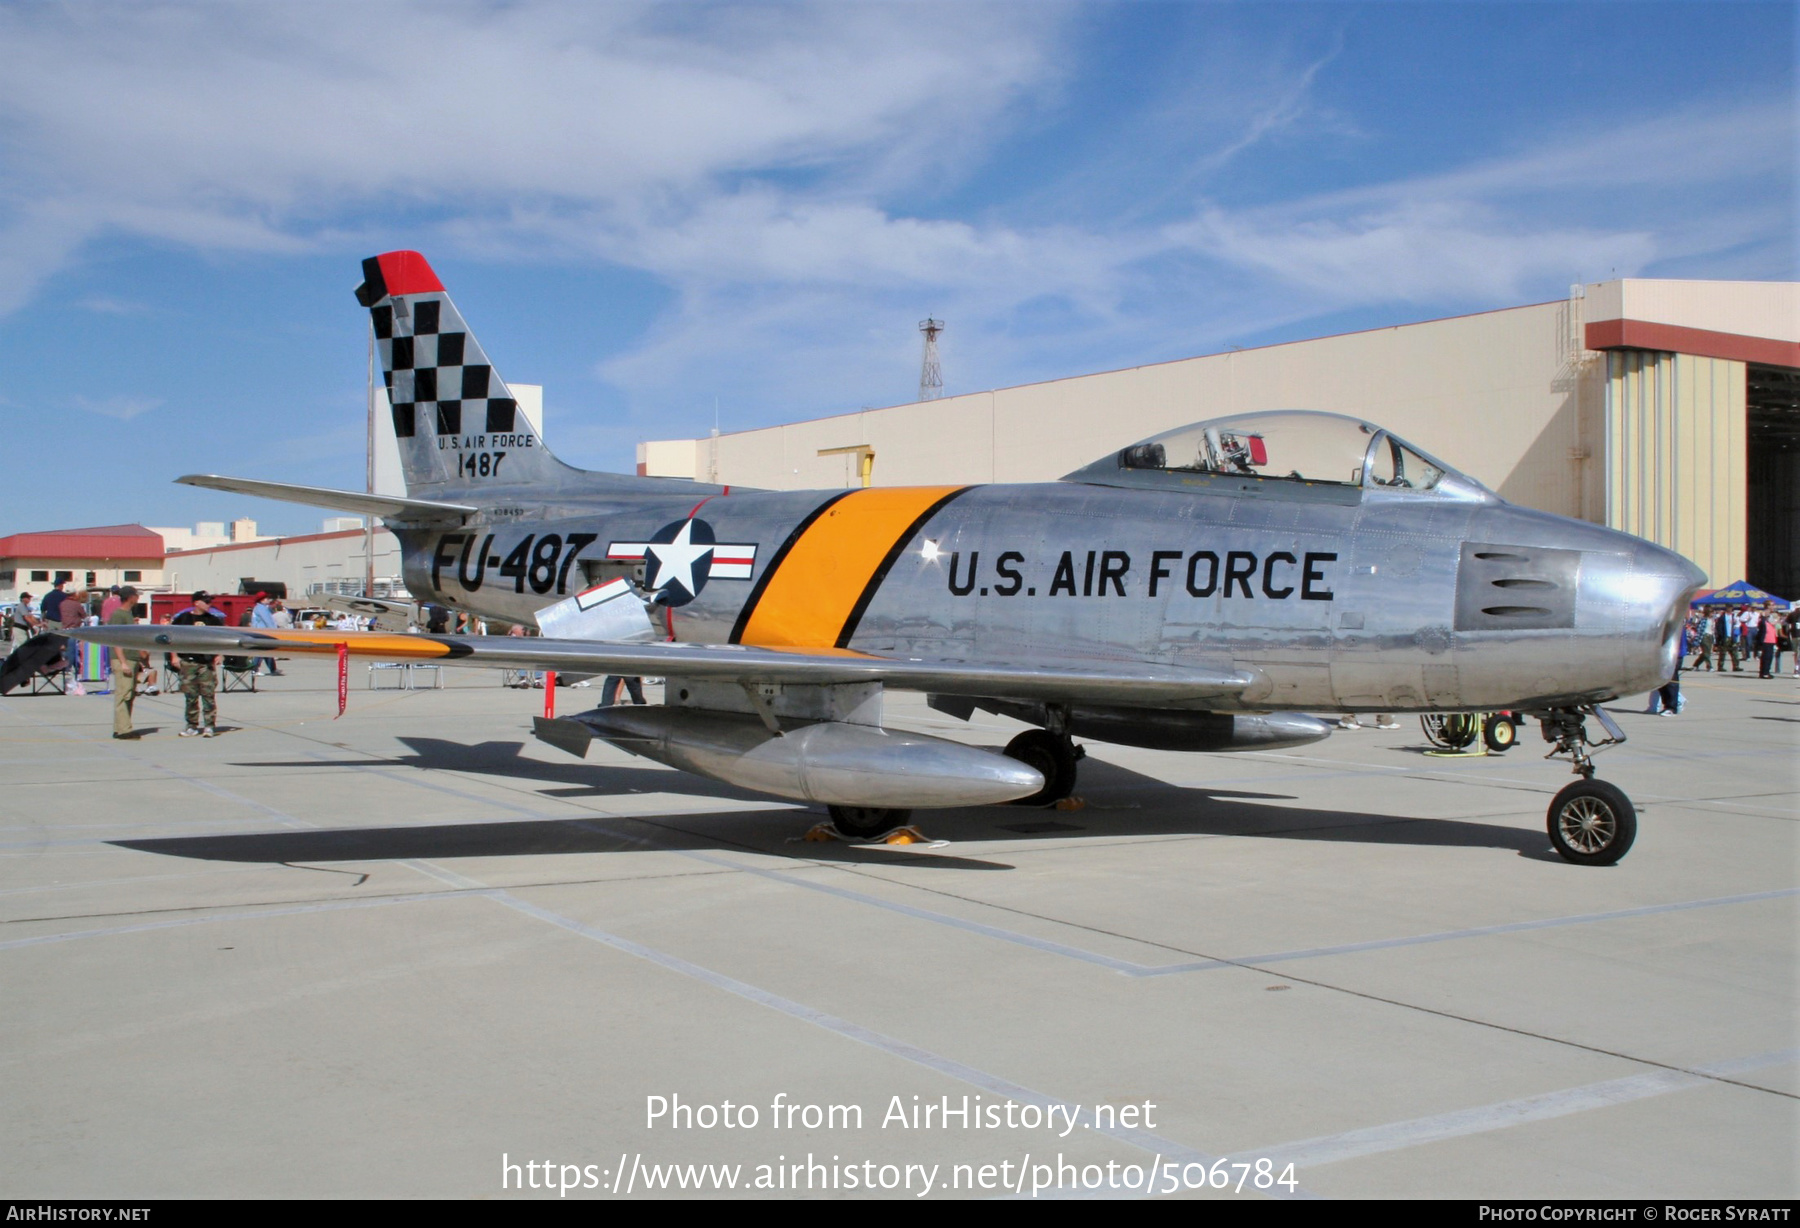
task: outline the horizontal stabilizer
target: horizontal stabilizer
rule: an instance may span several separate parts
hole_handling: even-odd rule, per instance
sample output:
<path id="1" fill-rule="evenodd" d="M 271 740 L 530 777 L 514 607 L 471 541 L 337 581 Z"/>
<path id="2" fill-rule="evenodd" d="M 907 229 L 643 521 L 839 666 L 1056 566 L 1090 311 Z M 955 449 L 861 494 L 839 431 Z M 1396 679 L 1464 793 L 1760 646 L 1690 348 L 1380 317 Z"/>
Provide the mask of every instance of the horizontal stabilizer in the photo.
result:
<path id="1" fill-rule="evenodd" d="M 480 509 L 470 505 L 417 499 L 215 475 L 186 475 L 175 480 L 179 483 L 233 493 L 303 504 L 362 515 L 375 516 L 414 525 L 456 525 Z"/>
<path id="2" fill-rule="evenodd" d="M 1213 668 L 1062 656 L 1053 664 L 974 659 L 898 658 L 830 648 L 780 650 L 747 646 L 674 643 L 618 643 L 506 636 L 463 636 L 154 625 L 71 628 L 72 637 L 121 648 L 201 654 L 269 656 L 279 653 L 333 655 L 342 643 L 351 655 L 389 661 L 431 662 L 512 669 L 805 685 L 880 683 L 896 689 L 950 695 L 995 696 L 1147 706 L 1208 706 L 1209 701 L 1238 696 L 1265 681 L 1257 671 L 1237 667 Z"/>

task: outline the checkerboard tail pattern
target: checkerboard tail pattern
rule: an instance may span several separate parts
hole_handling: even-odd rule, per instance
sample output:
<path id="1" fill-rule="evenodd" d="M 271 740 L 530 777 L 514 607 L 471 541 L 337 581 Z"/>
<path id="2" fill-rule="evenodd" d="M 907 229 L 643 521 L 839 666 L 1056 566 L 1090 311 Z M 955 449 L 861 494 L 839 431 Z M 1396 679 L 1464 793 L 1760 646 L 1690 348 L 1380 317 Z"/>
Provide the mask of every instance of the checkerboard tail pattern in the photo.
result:
<path id="1" fill-rule="evenodd" d="M 358 301 L 369 309 L 409 493 L 444 496 L 451 492 L 527 485 L 556 479 L 567 471 L 544 446 L 424 258 L 416 252 L 392 252 L 363 261 L 364 282 L 357 290 Z"/>

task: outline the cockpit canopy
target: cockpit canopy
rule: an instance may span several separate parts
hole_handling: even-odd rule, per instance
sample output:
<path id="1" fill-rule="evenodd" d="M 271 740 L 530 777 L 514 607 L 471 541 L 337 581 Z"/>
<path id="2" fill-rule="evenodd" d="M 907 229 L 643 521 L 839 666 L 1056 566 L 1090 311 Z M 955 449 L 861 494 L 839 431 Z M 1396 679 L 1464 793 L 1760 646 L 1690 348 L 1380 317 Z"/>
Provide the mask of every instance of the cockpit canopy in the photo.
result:
<path id="1" fill-rule="evenodd" d="M 1354 418 L 1324 412 L 1289 410 L 1235 415 L 1178 428 L 1129 446 L 1066 476 L 1063 480 L 1108 485 L 1179 487 L 1212 486 L 1222 479 L 1233 489 L 1250 489 L 1238 479 L 1248 479 L 1258 486 L 1272 482 L 1315 488 L 1336 488 L 1345 495 L 1360 490 L 1430 493 L 1452 498 L 1493 497 L 1485 488 L 1381 428 Z"/>

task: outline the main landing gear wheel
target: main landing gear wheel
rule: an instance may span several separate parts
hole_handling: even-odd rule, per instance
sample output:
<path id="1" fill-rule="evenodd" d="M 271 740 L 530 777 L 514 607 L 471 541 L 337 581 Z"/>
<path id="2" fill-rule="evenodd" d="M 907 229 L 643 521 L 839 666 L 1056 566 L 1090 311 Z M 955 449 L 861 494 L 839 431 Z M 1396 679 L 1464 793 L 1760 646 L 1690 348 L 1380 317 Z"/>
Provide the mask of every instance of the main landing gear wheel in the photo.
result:
<path id="1" fill-rule="evenodd" d="M 1608 782 L 1592 779 L 1584 779 L 1569 785 L 1556 796 L 1548 811 L 1548 833 L 1557 852 L 1568 861 L 1581 865 L 1612 865 L 1622 858 L 1634 842 L 1637 826 L 1634 806 L 1622 791 Z"/>
<path id="2" fill-rule="evenodd" d="M 1503 753 L 1517 743 L 1517 728 L 1509 716 L 1503 713 L 1497 713 L 1488 717 L 1484 723 L 1482 733 L 1483 739 L 1489 751 L 1493 753 Z"/>
<path id="3" fill-rule="evenodd" d="M 1020 734 L 1008 744 L 1002 753 L 1038 770 L 1045 779 L 1045 787 L 1036 793 L 1008 803 L 1019 806 L 1048 806 L 1071 795 L 1076 783 L 1078 760 L 1081 756 L 1068 737 L 1055 735 L 1045 730 L 1033 729 Z"/>
<path id="4" fill-rule="evenodd" d="M 906 823 L 912 814 L 911 809 L 829 805 L 828 810 L 834 825 L 842 834 L 858 838 L 872 839 Z"/>

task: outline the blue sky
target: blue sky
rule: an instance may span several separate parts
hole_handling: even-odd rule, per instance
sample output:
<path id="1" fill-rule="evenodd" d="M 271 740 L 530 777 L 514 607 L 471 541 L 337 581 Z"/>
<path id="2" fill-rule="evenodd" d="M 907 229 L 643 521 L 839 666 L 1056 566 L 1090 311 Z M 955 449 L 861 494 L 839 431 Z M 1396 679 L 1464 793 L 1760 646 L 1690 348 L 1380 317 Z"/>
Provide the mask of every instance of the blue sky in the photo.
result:
<path id="1" fill-rule="evenodd" d="M 1025 4 L 0 4 L 0 408 L 9 441 L 0 532 L 119 522 L 182 524 L 252 514 L 270 531 L 314 531 L 323 512 L 173 487 L 170 477 L 195 470 L 361 488 L 366 319 L 351 299 L 362 257 L 401 246 L 426 252 L 505 379 L 546 384 L 547 442 L 574 464 L 628 470 L 638 440 L 732 430 L 912 399 L 922 317 L 942 317 L 945 390 L 959 392 L 1564 296 L 1570 283 L 1619 277 L 1796 278 L 1796 7 L 1787 3 Z"/>

